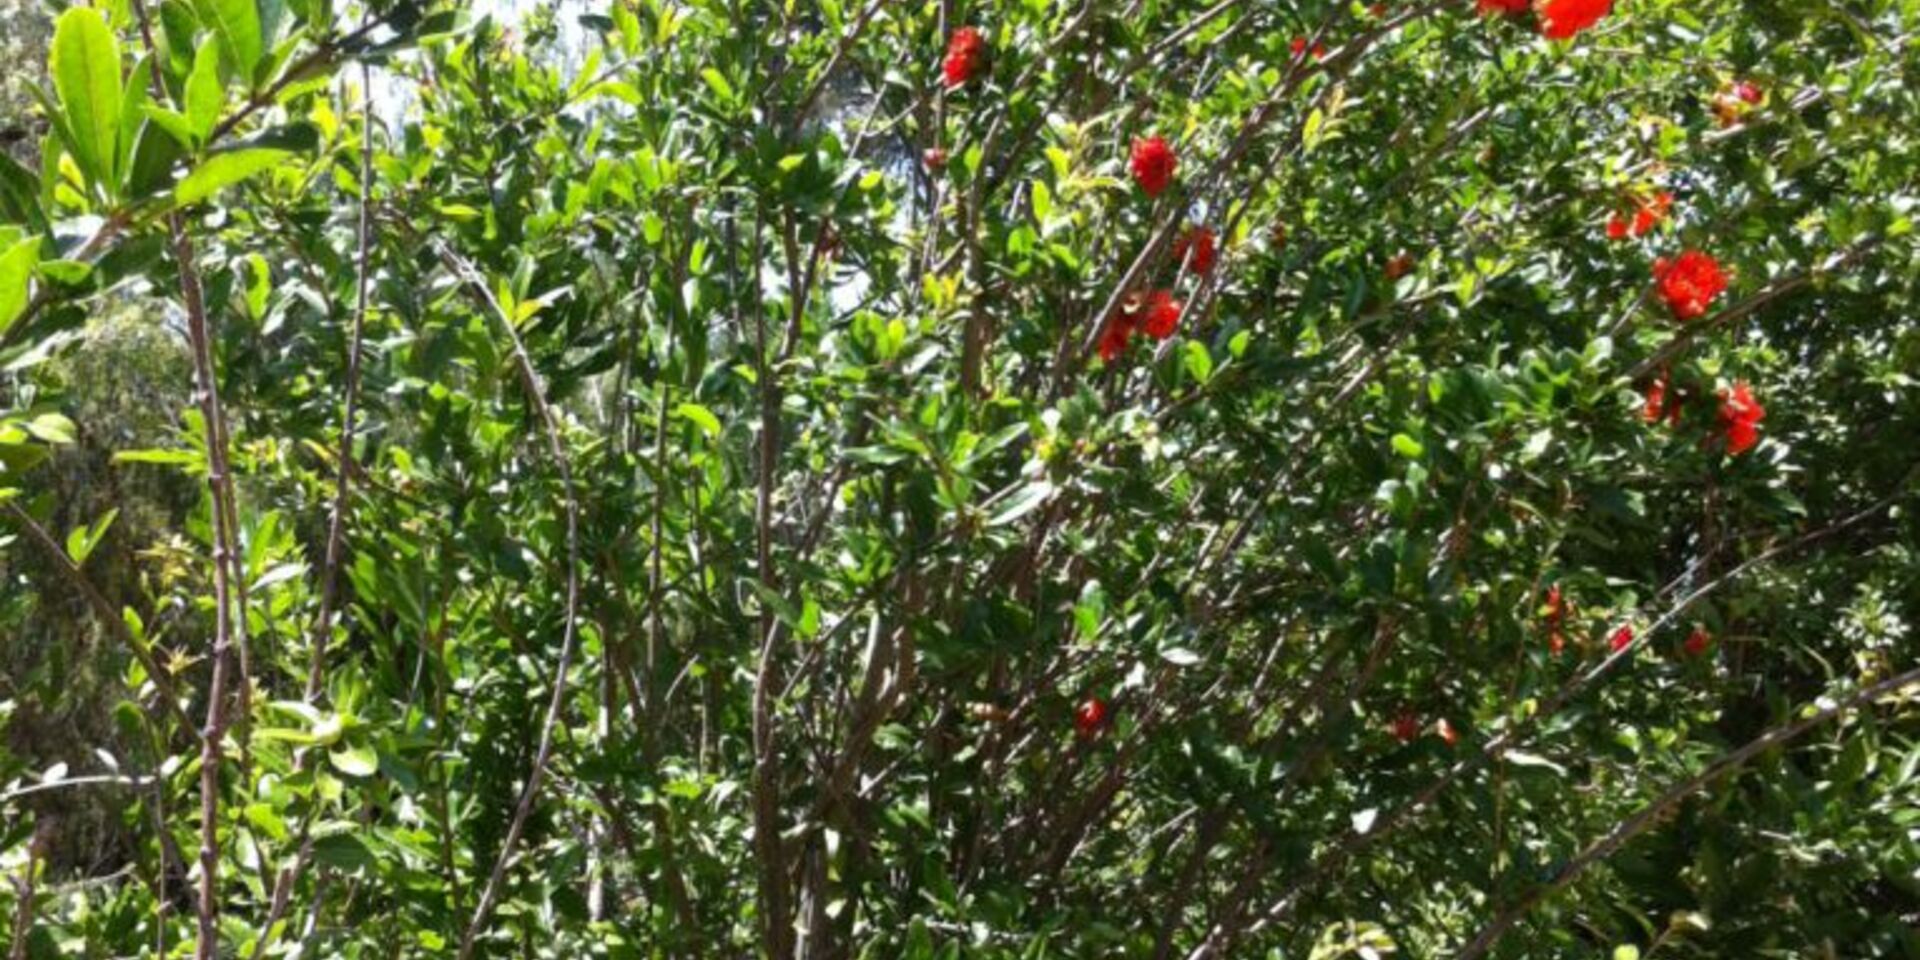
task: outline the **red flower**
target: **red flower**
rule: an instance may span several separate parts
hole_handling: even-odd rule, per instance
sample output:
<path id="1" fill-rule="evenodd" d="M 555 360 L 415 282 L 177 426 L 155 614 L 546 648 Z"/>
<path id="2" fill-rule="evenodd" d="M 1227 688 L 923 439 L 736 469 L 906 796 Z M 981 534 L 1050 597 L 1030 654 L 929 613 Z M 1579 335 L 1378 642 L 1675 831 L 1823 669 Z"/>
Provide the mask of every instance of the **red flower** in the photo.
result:
<path id="1" fill-rule="evenodd" d="M 1642 420 L 1647 423 L 1656 423 L 1661 419 L 1666 409 L 1667 378 L 1663 376 L 1649 384 L 1645 394 L 1645 402 L 1642 413 Z"/>
<path id="2" fill-rule="evenodd" d="M 946 86 L 952 88 L 962 86 L 975 76 L 984 62 L 986 51 L 986 42 L 982 32 L 971 26 L 958 29 L 951 35 L 943 65 L 943 73 Z"/>
<path id="3" fill-rule="evenodd" d="M 1493 15 L 1516 16 L 1526 14 L 1531 4 L 1531 0 L 1477 0 L 1477 10 L 1482 16 Z"/>
<path id="4" fill-rule="evenodd" d="M 923 153 L 923 164 L 931 171 L 936 172 L 943 171 L 948 161 L 948 155 L 945 149 L 936 147 L 926 149 Z"/>
<path id="5" fill-rule="evenodd" d="M 1166 290 L 1154 291 L 1147 297 L 1139 315 L 1142 329 L 1150 337 L 1157 340 L 1166 340 L 1174 334 L 1183 310 L 1183 305 Z"/>
<path id="6" fill-rule="evenodd" d="M 1295 37 L 1290 41 L 1289 48 L 1294 60 L 1298 60 L 1308 52 L 1308 41 L 1303 37 Z M 1315 60 L 1323 59 L 1327 53 L 1327 49 L 1323 43 L 1316 42 L 1312 45 L 1311 54 Z"/>
<path id="7" fill-rule="evenodd" d="M 1688 655 L 1697 657 L 1707 653 L 1710 648 L 1712 641 L 1711 636 L 1701 627 L 1696 626 L 1684 641 L 1683 648 Z"/>
<path id="8" fill-rule="evenodd" d="M 1565 635 L 1563 629 L 1565 621 L 1572 611 L 1572 604 L 1564 599 L 1561 588 L 1557 583 L 1549 587 L 1546 597 L 1546 621 L 1548 629 L 1550 651 L 1555 655 L 1563 654 L 1566 644 Z"/>
<path id="9" fill-rule="evenodd" d="M 1675 261 L 1663 257 L 1656 260 L 1653 266 L 1653 274 L 1660 295 L 1676 319 L 1683 321 L 1696 319 L 1706 314 L 1708 306 L 1727 288 L 1727 277 L 1719 264 L 1710 254 L 1691 250 L 1683 252 Z"/>
<path id="10" fill-rule="evenodd" d="M 1174 248 L 1174 257 L 1177 262 L 1184 263 L 1193 274 L 1202 275 L 1210 273 L 1216 262 L 1216 235 L 1209 227 L 1199 226 L 1188 230 L 1177 242 Z"/>
<path id="11" fill-rule="evenodd" d="M 1390 729 L 1393 736 L 1402 743 L 1410 743 L 1418 736 L 1420 725 L 1419 720 L 1409 711 L 1403 711 L 1392 722 Z"/>
<path id="12" fill-rule="evenodd" d="M 1441 718 L 1435 725 L 1435 733 L 1450 747 L 1456 745 L 1459 739 L 1459 733 L 1447 719 Z"/>
<path id="13" fill-rule="evenodd" d="M 1620 241 L 1627 238 L 1629 231 L 1629 226 L 1627 221 L 1620 213 L 1616 212 L 1611 215 L 1606 224 L 1606 234 L 1609 240 Z"/>
<path id="14" fill-rule="evenodd" d="M 1541 34 L 1549 39 L 1568 39 L 1591 27 L 1610 13 L 1612 8 L 1612 0 L 1540 0 L 1538 7 Z"/>
<path id="15" fill-rule="evenodd" d="M 1609 640 L 1610 649 L 1616 654 L 1627 649 L 1633 643 L 1635 636 L 1633 628 L 1629 625 L 1623 625 L 1612 634 Z"/>
<path id="16" fill-rule="evenodd" d="M 1154 136 L 1146 139 L 1137 139 L 1133 142 L 1130 161 L 1132 175 L 1143 191 L 1150 197 L 1158 197 L 1173 179 L 1178 163 L 1177 155 L 1162 137 Z"/>
<path id="17" fill-rule="evenodd" d="M 1637 237 L 1643 236 L 1668 217 L 1673 199 L 1671 194 L 1663 191 L 1648 199 L 1638 202 L 1632 225 L 1632 234 Z"/>
<path id="18" fill-rule="evenodd" d="M 1760 87 L 1748 81 L 1737 81 L 1732 88 L 1733 94 L 1741 101 L 1750 105 L 1759 105 L 1764 99 L 1764 93 Z"/>
<path id="19" fill-rule="evenodd" d="M 1108 706 L 1102 699 L 1090 696 L 1078 705 L 1074 712 L 1074 723 L 1077 733 L 1084 738 L 1089 738 L 1097 734 L 1105 724 L 1108 718 Z"/>
<path id="20" fill-rule="evenodd" d="M 1123 313 L 1111 318 L 1101 336 L 1098 345 L 1099 352 L 1103 360 L 1110 363 L 1128 348 L 1133 331 L 1134 322 L 1131 314 Z"/>
<path id="21" fill-rule="evenodd" d="M 1385 265 L 1384 272 L 1388 280 L 1393 281 L 1400 279 L 1412 270 L 1413 258 L 1409 253 L 1403 251 L 1390 258 Z"/>
<path id="22" fill-rule="evenodd" d="M 1723 402 L 1718 416 L 1726 440 L 1728 455 L 1735 456 L 1745 452 L 1757 444 L 1759 437 L 1759 423 L 1765 416 L 1765 410 L 1753 397 L 1747 383 L 1739 382 L 1730 390 L 1722 390 L 1720 395 Z"/>

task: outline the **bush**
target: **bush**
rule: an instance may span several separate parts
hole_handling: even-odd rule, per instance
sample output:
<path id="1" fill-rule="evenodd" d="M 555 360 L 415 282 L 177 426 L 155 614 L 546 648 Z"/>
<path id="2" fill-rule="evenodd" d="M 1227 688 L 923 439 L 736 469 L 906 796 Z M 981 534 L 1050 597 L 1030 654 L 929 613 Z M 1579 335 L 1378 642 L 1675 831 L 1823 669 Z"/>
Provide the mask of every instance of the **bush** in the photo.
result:
<path id="1" fill-rule="evenodd" d="M 1913 3 L 1543 0 L 1358 3 L 625 3 L 504 22 L 449 6 L 217 1 L 66 9 L 52 33 L 41 163 L 0 165 L 0 504 L 8 650 L 44 645 L 47 612 L 83 609 L 103 637 L 92 673 L 125 681 L 102 742 L 16 738 L 6 802 L 16 955 L 338 956 L 1213 957 L 1920 956 L 1920 714 L 1913 709 L 1919 423 Z M 96 405 L 60 364 L 94 313 L 157 294 L 197 387 L 189 405 L 130 411 Z M 157 412 L 177 430 L 115 450 L 113 470 L 137 484 L 196 483 L 195 508 L 130 525 L 68 487 L 75 435 L 138 437 Z M 126 810 L 110 863 L 62 857 L 48 799 L 106 793 Z M 38 673 L 14 681 L 35 724 L 82 695 Z"/>

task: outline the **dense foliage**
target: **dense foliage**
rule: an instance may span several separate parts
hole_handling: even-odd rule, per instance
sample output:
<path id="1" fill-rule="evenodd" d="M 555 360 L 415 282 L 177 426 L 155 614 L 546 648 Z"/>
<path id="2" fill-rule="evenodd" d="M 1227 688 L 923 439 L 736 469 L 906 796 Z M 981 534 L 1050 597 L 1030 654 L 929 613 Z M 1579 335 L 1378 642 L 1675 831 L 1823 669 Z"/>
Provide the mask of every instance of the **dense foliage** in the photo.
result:
<path id="1" fill-rule="evenodd" d="M 814 0 L 626 0 L 491 14 L 413 0 L 108 0 L 62 7 L 8 73 L 16 162 L 0 157 L 0 659 L 7 683 L 0 811 L 11 957 L 1383 957 L 1920 957 L 1920 674 L 1910 625 L 1920 613 L 1920 253 L 1912 233 L 1920 171 L 1920 3 L 1915 0 Z"/>

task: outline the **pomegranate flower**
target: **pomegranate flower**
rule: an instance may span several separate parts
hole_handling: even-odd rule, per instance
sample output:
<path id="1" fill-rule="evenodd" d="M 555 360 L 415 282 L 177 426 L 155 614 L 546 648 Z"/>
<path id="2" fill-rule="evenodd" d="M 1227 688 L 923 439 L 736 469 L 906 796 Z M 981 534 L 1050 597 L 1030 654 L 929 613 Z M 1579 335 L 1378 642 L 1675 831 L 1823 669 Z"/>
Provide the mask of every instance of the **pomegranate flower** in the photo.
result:
<path id="1" fill-rule="evenodd" d="M 1720 395 L 1722 403 L 1719 415 L 1720 424 L 1726 441 L 1728 455 L 1737 456 L 1749 450 L 1759 442 L 1759 422 L 1765 418 L 1765 410 L 1754 398 L 1747 383 L 1739 382 L 1729 390 L 1722 390 Z"/>
<path id="2" fill-rule="evenodd" d="M 947 88 L 956 88 L 969 82 L 979 71 L 984 62 L 987 49 L 984 35 L 976 28 L 969 26 L 955 31 L 950 39 L 943 64 L 943 75 Z"/>
<path id="3" fill-rule="evenodd" d="M 1403 711 L 1391 722 L 1390 731 L 1395 738 L 1403 744 L 1412 742 L 1418 735 L 1420 726 L 1418 718 L 1409 711 Z"/>
<path id="4" fill-rule="evenodd" d="M 1682 407 L 1678 398 L 1670 397 L 1670 382 L 1667 375 L 1663 374 L 1647 386 L 1641 420 L 1650 424 L 1657 423 L 1664 418 L 1670 426 L 1678 423 L 1681 415 Z"/>
<path id="5" fill-rule="evenodd" d="M 1519 16 L 1524 14 L 1529 10 L 1532 0 L 1477 0 L 1476 7 L 1479 14 L 1483 16 L 1499 15 L 1512 16 Z"/>
<path id="6" fill-rule="evenodd" d="M 1134 330 L 1134 322 L 1131 314 L 1121 313 L 1111 318 L 1098 343 L 1098 348 L 1101 358 L 1109 364 L 1125 351 L 1129 344 Z"/>
<path id="7" fill-rule="evenodd" d="M 1612 0 L 1540 0 L 1537 7 L 1541 34 L 1548 39 L 1568 39 L 1593 26 L 1612 11 Z"/>
<path id="8" fill-rule="evenodd" d="M 1089 738 L 1097 734 L 1106 723 L 1108 716 L 1108 705 L 1100 698 L 1090 696 L 1077 706 L 1074 712 L 1074 725 L 1079 736 Z"/>
<path id="9" fill-rule="evenodd" d="M 1217 250 L 1216 235 L 1209 227 L 1199 226 L 1188 230 L 1177 242 L 1174 248 L 1174 258 L 1176 262 L 1185 264 L 1188 270 L 1197 275 L 1204 275 L 1211 272 L 1216 262 Z"/>
<path id="10" fill-rule="evenodd" d="M 1632 234 L 1637 237 L 1643 236 L 1668 218 L 1673 201 L 1672 194 L 1662 191 L 1649 198 L 1637 201 L 1637 207 L 1632 224 Z"/>
<path id="11" fill-rule="evenodd" d="M 1622 214 L 1615 212 L 1609 218 L 1606 224 L 1606 235 L 1610 241 L 1623 241 L 1629 236 L 1629 224 L 1627 220 Z"/>
<path id="12" fill-rule="evenodd" d="M 1166 340 L 1174 334 L 1183 310 L 1183 304 L 1166 290 L 1154 291 L 1147 297 L 1140 314 L 1140 324 L 1145 334 L 1156 340 Z"/>
<path id="13" fill-rule="evenodd" d="M 1629 625 L 1623 625 L 1614 632 L 1609 639 L 1609 645 L 1612 652 L 1617 654 L 1631 646 L 1635 638 L 1634 629 Z"/>
<path id="14" fill-rule="evenodd" d="M 1174 151 L 1162 137 L 1154 136 L 1149 138 L 1135 140 L 1131 148 L 1130 166 L 1133 177 L 1143 191 L 1150 197 L 1158 197 L 1172 181 L 1178 164 L 1178 159 Z"/>
<path id="15" fill-rule="evenodd" d="M 1687 321 L 1704 316 L 1709 306 L 1727 288 L 1727 277 L 1720 265 L 1711 255 L 1698 251 L 1684 251 L 1677 259 L 1658 258 L 1653 265 L 1653 274 L 1659 294 L 1677 321 Z"/>
<path id="16" fill-rule="evenodd" d="M 1683 648 L 1687 655 L 1697 657 L 1703 655 L 1710 649 L 1712 641 L 1711 635 L 1702 627 L 1696 626 L 1684 641 Z"/>

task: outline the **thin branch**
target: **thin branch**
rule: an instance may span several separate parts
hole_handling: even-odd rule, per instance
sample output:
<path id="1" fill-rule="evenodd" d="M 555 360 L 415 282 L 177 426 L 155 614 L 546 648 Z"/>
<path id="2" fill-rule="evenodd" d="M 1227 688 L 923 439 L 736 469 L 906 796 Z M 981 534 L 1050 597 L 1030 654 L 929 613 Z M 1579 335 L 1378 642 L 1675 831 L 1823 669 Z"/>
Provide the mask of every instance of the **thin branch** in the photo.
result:
<path id="1" fill-rule="evenodd" d="M 538 373 L 510 315 L 495 298 L 472 265 L 437 239 L 434 244 L 443 263 L 483 306 L 498 319 L 509 340 L 528 400 L 542 421 L 552 457 L 561 476 L 566 524 L 567 565 L 565 615 L 561 653 L 555 668 L 551 695 L 542 724 L 534 759 L 498 857 L 481 894 L 473 916 L 463 934 L 457 956 L 462 960 L 472 958 L 478 936 L 498 899 L 505 876 L 532 810 L 553 752 L 554 731 L 564 707 L 568 686 L 568 673 L 576 644 L 580 572 L 577 504 L 572 470 L 557 414 L 549 404 Z"/>
<path id="2" fill-rule="evenodd" d="M 201 840 L 196 952 L 197 960 L 212 960 L 219 953 L 219 872 L 220 770 L 228 718 L 226 690 L 228 663 L 235 627 L 232 575 L 238 571 L 235 499 L 228 460 L 228 428 L 219 393 L 210 326 L 192 238 L 178 210 L 172 210 L 166 218 L 177 267 L 204 424 L 213 533 L 213 578 L 216 620 L 206 721 L 201 740 Z M 148 59 L 151 94 L 157 102 L 168 97 L 145 0 L 133 0 L 132 7 Z M 236 123 L 250 111 L 243 110 L 230 120 Z M 216 137 L 230 130 L 231 126 L 216 129 Z"/>
<path id="3" fill-rule="evenodd" d="M 151 651 L 135 638 L 119 611 L 100 591 L 53 537 L 15 502 L 5 502 L 4 507 L 8 514 L 49 556 L 86 599 L 105 629 L 129 650 L 158 689 L 162 703 L 181 731 L 192 732 L 195 725 L 184 709 L 168 674 L 154 658 Z"/>
<path id="4" fill-rule="evenodd" d="M 344 551 L 346 525 L 351 506 L 350 493 L 355 464 L 353 448 L 356 429 L 357 398 L 361 377 L 363 333 L 368 310 L 371 268 L 371 225 L 370 186 L 372 177 L 373 133 L 369 66 L 361 62 L 362 142 L 358 197 L 356 306 L 351 325 L 335 495 L 320 579 L 320 602 L 312 642 L 312 655 L 305 691 L 305 701 L 315 703 L 325 679 L 325 665 L 340 567 Z"/>

